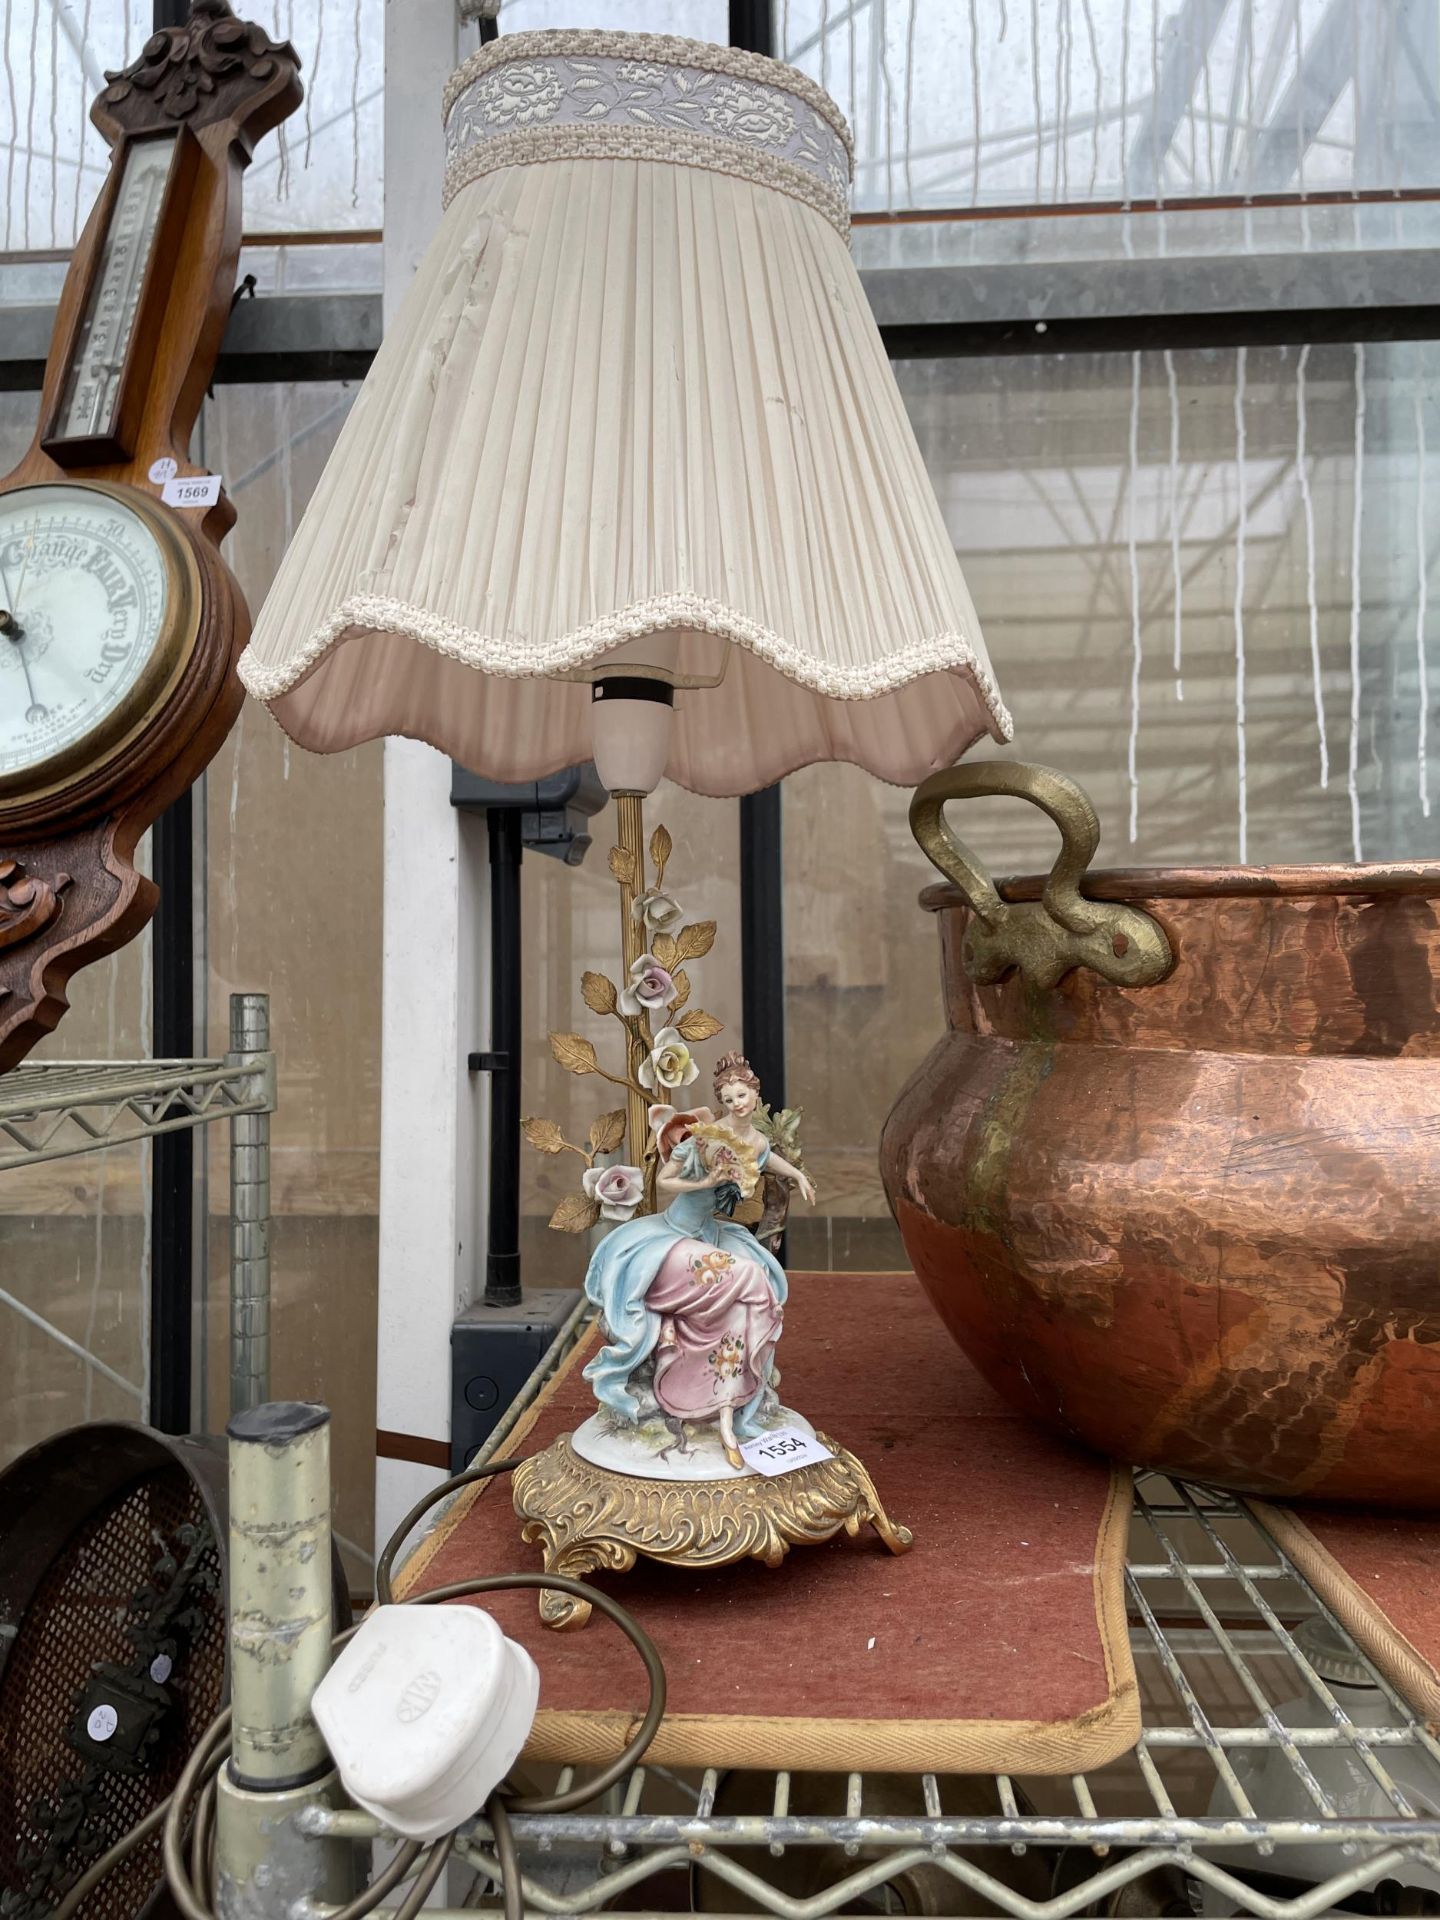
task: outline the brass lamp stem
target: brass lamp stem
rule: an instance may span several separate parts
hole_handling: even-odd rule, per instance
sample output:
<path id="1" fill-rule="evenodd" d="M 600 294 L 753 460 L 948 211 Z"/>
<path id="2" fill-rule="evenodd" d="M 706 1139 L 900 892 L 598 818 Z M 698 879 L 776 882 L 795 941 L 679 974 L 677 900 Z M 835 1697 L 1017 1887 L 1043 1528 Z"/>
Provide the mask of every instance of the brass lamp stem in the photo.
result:
<path id="1" fill-rule="evenodd" d="M 629 869 L 638 885 L 621 882 L 622 921 L 621 938 L 625 977 L 645 949 L 645 927 L 632 911 L 637 892 L 642 890 L 646 871 L 643 817 L 643 793 L 614 792 L 619 849 L 630 856 Z M 647 1141 L 646 1104 L 640 1093 L 627 1092 L 628 1129 L 631 1165 L 643 1166 Z M 627 1038 L 629 1077 L 635 1079 L 646 1055 L 643 1043 L 632 1031 Z"/>

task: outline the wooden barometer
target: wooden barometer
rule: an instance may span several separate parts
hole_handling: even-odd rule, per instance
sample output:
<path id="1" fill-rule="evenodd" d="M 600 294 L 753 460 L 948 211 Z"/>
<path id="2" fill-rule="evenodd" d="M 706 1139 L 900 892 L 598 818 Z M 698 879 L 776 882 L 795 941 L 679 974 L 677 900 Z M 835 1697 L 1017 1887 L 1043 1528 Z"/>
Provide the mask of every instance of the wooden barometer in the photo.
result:
<path id="1" fill-rule="evenodd" d="M 249 610 L 218 548 L 236 516 L 227 498 L 189 459 L 189 439 L 218 356 L 232 295 L 241 237 L 241 176 L 258 139 L 292 112 L 302 98 L 295 50 L 234 16 L 226 0 L 193 0 L 189 23 L 153 34 L 133 64 L 108 78 L 91 117 L 113 148 L 108 177 L 74 253 L 57 312 L 36 436 L 21 463 L 0 484 L 0 1072 L 16 1063 L 64 1014 L 67 982 L 78 969 L 131 940 L 153 914 L 159 891 L 133 864 L 141 834 L 211 761 L 244 697 L 234 666 L 249 634 Z"/>

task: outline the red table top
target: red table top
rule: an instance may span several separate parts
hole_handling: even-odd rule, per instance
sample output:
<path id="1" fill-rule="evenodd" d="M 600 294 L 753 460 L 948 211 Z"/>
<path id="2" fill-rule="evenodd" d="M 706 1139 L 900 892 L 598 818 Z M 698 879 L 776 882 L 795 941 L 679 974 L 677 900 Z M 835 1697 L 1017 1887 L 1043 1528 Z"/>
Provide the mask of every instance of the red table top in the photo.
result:
<path id="1" fill-rule="evenodd" d="M 915 1547 L 894 1558 L 873 1532 L 792 1550 L 782 1565 L 686 1570 L 640 1562 L 625 1576 L 589 1576 L 632 1610 L 661 1649 L 669 1682 L 667 1717 L 650 1758 L 669 1764 L 1062 1773 L 1100 1765 L 1134 1744 L 1140 1717 L 1124 1622 L 1123 1565 L 1130 1478 L 1016 1416 L 973 1372 L 910 1275 L 794 1275 L 781 1354 L 783 1397 L 867 1466 L 891 1520 L 914 1530 Z M 542 1668 L 541 1712 L 527 1754 L 580 1764 L 617 1752 L 643 1701 L 643 1673 L 629 1648 L 598 1614 L 583 1631 L 559 1634 L 540 1627 L 532 1593 L 486 1597 L 505 1630 L 528 1647 Z M 399 1587 L 409 1594 L 477 1575 L 540 1566 L 539 1549 L 524 1546 L 503 1480 L 466 1494 L 408 1564 Z M 594 1334 L 550 1388 L 506 1452 L 535 1452 L 578 1425 L 594 1406 L 579 1369 L 595 1345 Z"/>

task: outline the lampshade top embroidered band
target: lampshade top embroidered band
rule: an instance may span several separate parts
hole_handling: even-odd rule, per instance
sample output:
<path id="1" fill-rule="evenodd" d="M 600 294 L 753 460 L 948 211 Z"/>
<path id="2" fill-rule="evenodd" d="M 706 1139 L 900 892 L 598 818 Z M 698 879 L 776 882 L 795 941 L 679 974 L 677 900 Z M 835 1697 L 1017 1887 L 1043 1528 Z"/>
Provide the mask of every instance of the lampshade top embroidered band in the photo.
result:
<path id="1" fill-rule="evenodd" d="M 776 187 L 818 208 L 843 235 L 848 232 L 852 148 L 848 127 L 830 97 L 805 76 L 760 55 L 667 36 L 543 31 L 507 36 L 481 49 L 451 78 L 444 104 L 447 155 L 446 202 L 467 182 L 497 167 L 556 157 L 647 158 L 705 167 Z"/>
<path id="2" fill-rule="evenodd" d="M 551 32 L 502 37 L 460 68 L 447 91 L 448 204 L 279 569 L 239 673 L 301 745 L 332 752 L 390 733 L 425 739 L 491 779 L 527 780 L 590 758 L 592 680 L 609 671 L 658 673 L 678 688 L 666 772 L 709 794 L 746 793 L 814 760 L 844 759 L 906 785 L 951 762 L 983 732 L 1011 733 L 958 562 L 842 231 L 850 146 L 841 114 L 813 82 L 761 56 L 651 36 Z"/>

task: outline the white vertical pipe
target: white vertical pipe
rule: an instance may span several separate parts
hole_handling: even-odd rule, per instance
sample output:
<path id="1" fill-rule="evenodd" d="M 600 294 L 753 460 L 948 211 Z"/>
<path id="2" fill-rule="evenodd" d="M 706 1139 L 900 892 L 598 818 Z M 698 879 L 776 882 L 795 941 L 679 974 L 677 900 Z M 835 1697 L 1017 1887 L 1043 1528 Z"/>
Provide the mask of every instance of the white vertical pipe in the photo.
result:
<path id="1" fill-rule="evenodd" d="M 982 161 L 982 98 L 979 45 L 979 25 L 976 0 L 968 0 L 971 93 L 972 99 L 972 167 L 971 206 L 979 205 Z"/>
<path id="2" fill-rule="evenodd" d="M 1062 205 L 1068 198 L 1068 138 L 1071 37 L 1070 0 L 1061 0 L 1056 39 L 1056 148 L 1053 175 L 1053 197 Z"/>
<path id="3" fill-rule="evenodd" d="M 1327 789 L 1329 781 L 1329 757 L 1320 650 L 1314 507 L 1308 465 L 1307 371 L 1311 346 L 1307 343 L 1300 351 L 1297 372 L 1296 404 L 1297 416 L 1296 463 L 1305 533 L 1306 591 L 1314 705 L 1318 732 L 1321 789 Z"/>
<path id="4" fill-rule="evenodd" d="M 1129 434 L 1127 542 L 1131 604 L 1132 656 L 1130 687 L 1130 717 L 1127 756 L 1129 799 L 1128 839 L 1133 845 L 1138 835 L 1139 786 L 1137 769 L 1142 659 L 1142 623 L 1139 580 L 1137 511 L 1139 476 L 1138 436 L 1141 386 L 1141 355 L 1138 350 L 1132 353 L 1132 378 L 1130 404 Z"/>
<path id="5" fill-rule="evenodd" d="M 19 146 L 18 127 L 18 100 L 15 65 L 12 55 L 11 34 L 14 7 L 13 0 L 4 0 L 4 15 L 0 30 L 3 34 L 3 58 L 12 136 L 6 147 L 6 189 L 4 247 L 7 252 L 12 249 L 13 237 L 14 184 L 16 157 Z"/>
<path id="6" fill-rule="evenodd" d="M 1431 810 L 1428 771 L 1428 727 L 1429 683 L 1426 640 L 1428 605 L 1428 577 L 1427 450 L 1424 411 L 1425 395 L 1423 385 L 1418 378 L 1412 397 L 1416 432 L 1416 530 L 1417 564 L 1416 639 L 1418 720 L 1417 757 L 1417 784 L 1423 817 L 1429 818 Z"/>
<path id="7" fill-rule="evenodd" d="M 1082 0 L 1094 83 L 1091 165 L 1087 191 L 1087 197 L 1095 198 L 1100 164 L 1100 144 L 1104 102 L 1103 75 L 1091 0 Z"/>
<path id="8" fill-rule="evenodd" d="M 313 0 L 316 35 L 305 100 L 303 168 L 309 170 L 314 131 L 313 111 L 318 89 L 324 48 L 325 0 Z"/>
<path id="9" fill-rule="evenodd" d="M 361 156 L 360 151 L 360 83 L 364 45 L 364 24 L 362 0 L 353 0 L 352 28 L 354 39 L 351 74 L 350 99 L 350 121 L 352 146 L 351 205 L 358 210 Z"/>
<path id="10" fill-rule="evenodd" d="M 1043 196 L 1042 180 L 1043 176 L 1044 128 L 1040 62 L 1040 34 L 1038 0 L 1031 0 L 1030 13 L 1031 41 L 1031 76 L 1034 117 L 1035 158 L 1034 165 L 1034 200 L 1038 206 Z"/>
<path id="11" fill-rule="evenodd" d="M 1236 379 L 1234 401 L 1236 441 L 1235 457 L 1237 502 L 1233 614 L 1235 667 L 1235 717 L 1237 752 L 1238 814 L 1238 862 L 1243 866 L 1248 860 L 1248 786 L 1246 716 L 1246 663 L 1244 621 L 1245 572 L 1248 507 L 1246 464 L 1246 431 L 1245 402 L 1247 349 L 1243 346 L 1237 349 Z"/>
<path id="12" fill-rule="evenodd" d="M 276 197 L 277 203 L 282 205 L 287 202 L 289 193 L 289 152 L 286 134 L 286 123 L 282 121 L 276 130 L 277 144 L 277 166 Z M 273 36 L 277 41 L 291 39 L 292 35 L 287 27 L 282 26 L 281 14 L 282 0 L 274 0 L 274 19 Z M 229 471 L 222 466 L 221 472 Z M 287 540 L 290 531 L 287 525 Z"/>
<path id="13" fill-rule="evenodd" d="M 1304 50 L 1303 39 L 1302 6 L 1298 0 L 1294 9 L 1293 26 L 1296 73 L 1296 166 L 1297 188 L 1300 198 L 1300 217 L 1303 253 L 1311 250 L 1311 231 L 1306 189 L 1305 160 L 1308 141 L 1305 124 Z"/>
<path id="14" fill-rule="evenodd" d="M 1354 422 L 1351 561 L 1351 600 L 1349 637 L 1350 709 L 1347 780 L 1351 819 L 1353 858 L 1357 863 L 1363 860 L 1361 812 L 1358 788 L 1358 759 L 1362 712 L 1361 683 L 1360 628 L 1362 596 L 1363 469 L 1366 409 L 1364 343 L 1357 342 L 1354 349 Z"/>
<path id="15" fill-rule="evenodd" d="M 1130 52 L 1131 0 L 1122 0 L 1120 72 L 1119 127 L 1120 180 L 1122 207 L 1122 239 L 1126 257 L 1133 257 L 1133 236 L 1131 226 L 1129 164 L 1129 116 L 1128 73 Z"/>
<path id="16" fill-rule="evenodd" d="M 916 15 L 919 0 L 909 0 L 905 52 L 905 69 L 903 99 L 903 162 L 905 185 L 905 204 L 908 209 L 915 205 L 912 172 L 912 143 Z"/>
<path id="17" fill-rule="evenodd" d="M 40 13 L 40 0 L 33 0 L 27 72 L 28 76 L 25 153 L 22 247 L 28 251 L 33 245 L 31 230 L 31 214 L 33 203 L 33 164 L 36 144 L 35 135 L 35 108 L 39 90 L 35 82 L 39 71 L 38 36 Z"/>
<path id="18" fill-rule="evenodd" d="M 50 144 L 50 201 L 51 247 L 66 245 L 72 237 L 61 233 L 58 215 L 59 191 L 60 138 L 58 121 L 59 113 L 59 53 L 60 9 L 58 3 L 52 6 L 50 26 L 49 64 L 50 70 L 50 99 L 48 132 Z"/>
<path id="19" fill-rule="evenodd" d="M 1179 462 L 1180 416 L 1178 385 L 1172 349 L 1164 350 L 1169 406 L 1169 527 L 1171 551 L 1173 614 L 1172 663 L 1177 703 L 1184 701 L 1183 664 L 1183 578 L 1181 560 L 1179 493 Z"/>

